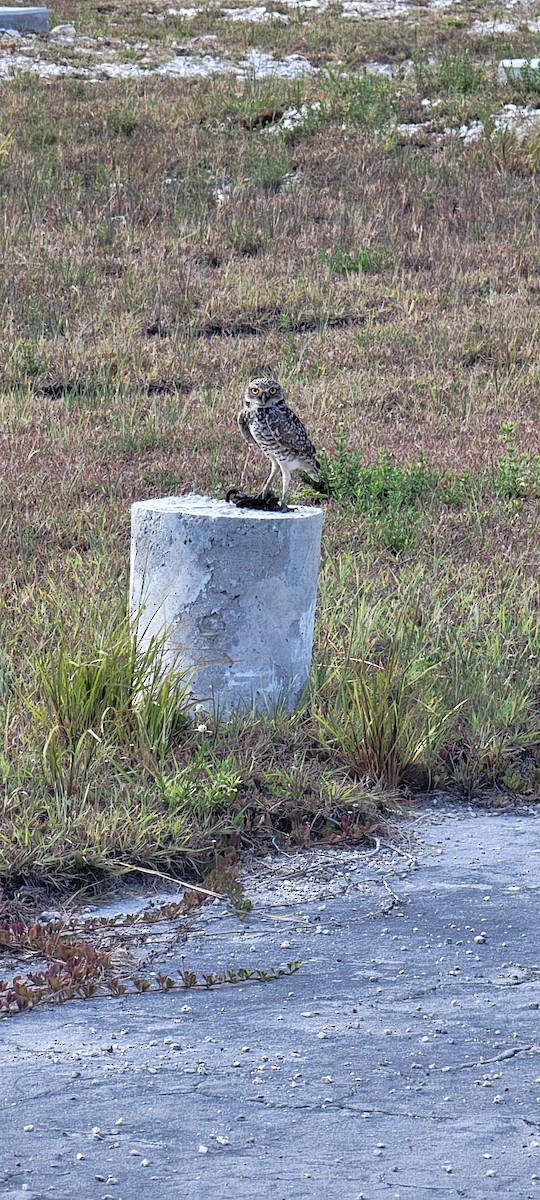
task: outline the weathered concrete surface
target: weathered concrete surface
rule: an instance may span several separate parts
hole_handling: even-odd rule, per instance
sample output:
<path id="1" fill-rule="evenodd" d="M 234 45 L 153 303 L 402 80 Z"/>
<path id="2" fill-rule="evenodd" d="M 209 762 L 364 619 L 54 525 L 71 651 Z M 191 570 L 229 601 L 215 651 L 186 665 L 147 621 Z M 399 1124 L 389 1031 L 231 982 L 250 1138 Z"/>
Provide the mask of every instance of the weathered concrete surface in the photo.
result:
<path id="1" fill-rule="evenodd" d="M 498 75 L 501 82 L 505 83 L 510 79 L 517 80 L 528 71 L 538 72 L 540 65 L 540 58 L 524 59 L 526 58 L 516 58 L 514 59 L 504 59 L 500 61 L 498 69 Z"/>
<path id="2" fill-rule="evenodd" d="M 188 918 L 187 963 L 198 970 L 247 965 L 262 967 L 297 958 L 303 962 L 297 975 L 267 984 L 76 1003 L 4 1021 L 0 1028 L 1 1129 L 0 1138 L 0 1196 L 65 1200 L 152 1195 L 165 1199 L 214 1200 L 215 1196 L 269 1200 L 326 1198 L 374 1200 L 509 1196 L 519 1200 L 540 1196 L 540 938 L 538 912 L 540 877 L 540 813 L 495 814 L 432 806 L 409 824 L 411 853 L 323 851 L 256 864 L 246 883 L 255 908 L 244 923 L 217 902 Z M 179 954 L 165 961 L 170 973 L 179 965 Z"/>
<path id="3" fill-rule="evenodd" d="M 164 666 L 171 670 L 193 670 L 192 694 L 208 708 L 226 716 L 237 709 L 271 711 L 281 704 L 293 710 L 307 681 L 311 660 L 323 513 L 318 507 L 300 506 L 283 513 L 239 509 L 227 502 L 194 495 L 137 502 L 132 508 L 130 611 L 138 625 L 140 646 L 146 647 L 152 637 L 166 635 Z"/>
<path id="4" fill-rule="evenodd" d="M 48 9 L 44 7 L 0 7 L 0 30 L 15 30 L 29 32 L 48 33 Z"/>

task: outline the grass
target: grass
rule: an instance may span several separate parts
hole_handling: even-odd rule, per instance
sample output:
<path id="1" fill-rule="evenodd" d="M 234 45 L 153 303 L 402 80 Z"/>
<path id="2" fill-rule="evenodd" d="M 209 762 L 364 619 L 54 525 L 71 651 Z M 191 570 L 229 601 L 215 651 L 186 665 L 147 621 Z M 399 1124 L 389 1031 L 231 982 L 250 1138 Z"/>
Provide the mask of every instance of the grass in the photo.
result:
<path id="1" fill-rule="evenodd" d="M 302 53 L 323 70 L 300 79 L 169 79 L 158 75 L 96 84 L 74 78 L 47 80 L 21 74 L 0 90 L 0 253 L 11 268 L 0 276 L 3 335 L 0 381 L 2 579 L 0 585 L 0 877 L 8 895 L 24 885 L 71 888 L 140 867 L 198 881 L 229 870 L 241 850 L 364 838 L 418 787 L 450 787 L 462 797 L 538 798 L 540 789 L 538 529 L 539 470 L 537 309 L 539 280 L 536 142 L 489 134 L 492 115 L 534 93 L 535 80 L 499 82 L 496 57 L 531 53 L 525 29 L 511 42 L 483 40 L 483 58 L 467 28 L 466 5 L 453 25 L 446 10 L 415 9 L 415 20 L 345 22 L 332 5 L 325 14 L 249 28 L 203 11 L 182 33 L 202 53 L 245 55 L 253 45 L 274 54 Z M 278 375 L 319 449 L 328 492 L 313 672 L 304 703 L 295 716 L 193 724 L 185 716 L 185 680 L 160 683 L 158 644 L 142 662 L 125 625 L 130 502 L 151 495 L 196 490 L 219 496 L 239 480 L 245 459 L 235 417 L 247 378 L 270 370 Z M 151 25 L 135 3 L 103 12 L 61 4 L 55 16 L 99 36 L 147 42 L 154 62 L 169 59 L 177 32 L 168 21 Z M 414 65 L 388 79 L 359 70 L 371 57 Z M 456 132 L 472 120 L 483 120 L 486 135 L 466 146 Z M 262 462 L 250 457 L 243 486 L 259 487 Z M 420 123 L 425 133 L 409 140 L 399 128 Z M 281 118 L 290 108 L 304 115 L 288 129 Z"/>

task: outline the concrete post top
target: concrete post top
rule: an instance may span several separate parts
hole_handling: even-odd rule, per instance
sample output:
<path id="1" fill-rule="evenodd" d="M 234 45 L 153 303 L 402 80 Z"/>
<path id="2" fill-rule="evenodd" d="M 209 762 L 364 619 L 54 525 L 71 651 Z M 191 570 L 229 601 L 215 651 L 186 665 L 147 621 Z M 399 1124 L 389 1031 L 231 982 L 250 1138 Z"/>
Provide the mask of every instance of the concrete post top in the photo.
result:
<path id="1" fill-rule="evenodd" d="M 135 502 L 131 508 L 139 515 L 148 514 L 179 516 L 198 519 L 227 519 L 233 521 L 261 521 L 272 524 L 276 522 L 286 523 L 310 520 L 323 522 L 323 509 L 313 506 L 297 506 L 285 512 L 239 508 L 225 500 L 215 499 L 191 493 L 183 496 L 172 496 Z"/>
<path id="2" fill-rule="evenodd" d="M 48 33 L 48 11 L 47 7 L 0 6 L 0 30 L 12 30 L 44 33 Z"/>

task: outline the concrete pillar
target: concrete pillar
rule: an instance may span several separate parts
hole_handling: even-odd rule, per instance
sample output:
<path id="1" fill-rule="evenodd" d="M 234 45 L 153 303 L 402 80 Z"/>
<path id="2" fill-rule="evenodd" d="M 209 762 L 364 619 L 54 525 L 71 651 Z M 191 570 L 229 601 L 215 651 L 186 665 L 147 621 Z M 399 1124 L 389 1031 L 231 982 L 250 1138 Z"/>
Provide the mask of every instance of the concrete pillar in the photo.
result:
<path id="1" fill-rule="evenodd" d="M 42 33 L 48 33 L 48 9 L 44 7 L 0 7 L 0 30 L 12 30 Z"/>
<path id="2" fill-rule="evenodd" d="M 132 507 L 130 610 L 143 649 L 153 635 L 165 634 L 165 670 L 194 669 L 191 689 L 193 701 L 225 717 L 242 710 L 273 711 L 281 703 L 292 712 L 308 677 L 311 659 L 323 514 L 320 508 L 303 506 L 286 513 L 242 510 L 227 502 L 194 495 L 136 502 Z"/>

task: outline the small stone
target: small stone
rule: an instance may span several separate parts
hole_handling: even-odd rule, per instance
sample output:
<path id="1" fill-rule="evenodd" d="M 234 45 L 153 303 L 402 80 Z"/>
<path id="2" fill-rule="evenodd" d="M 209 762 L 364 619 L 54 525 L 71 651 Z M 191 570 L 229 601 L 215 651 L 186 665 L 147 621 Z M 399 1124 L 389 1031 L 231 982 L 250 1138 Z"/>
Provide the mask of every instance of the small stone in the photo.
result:
<path id="1" fill-rule="evenodd" d="M 66 23 L 54 27 L 50 32 L 50 38 L 69 39 L 75 37 L 76 33 L 75 25 Z"/>
<path id="2" fill-rule="evenodd" d="M 28 1124 L 23 1127 L 23 1131 L 26 1132 L 30 1132 L 34 1130 L 35 1126 L 32 1124 Z"/>
<path id="3" fill-rule="evenodd" d="M 148 1167 L 150 1164 L 150 1160 L 146 1158 L 143 1158 L 141 1161 L 141 1165 L 144 1167 Z"/>
<path id="4" fill-rule="evenodd" d="M 204 1154 L 208 1153 L 208 1149 L 207 1145 L 199 1144 L 198 1148 L 198 1152 L 202 1154 Z"/>
<path id="5" fill-rule="evenodd" d="M 79 1152 L 79 1153 L 76 1154 L 76 1161 L 82 1161 L 85 1159 L 85 1155 L 84 1154 Z"/>

